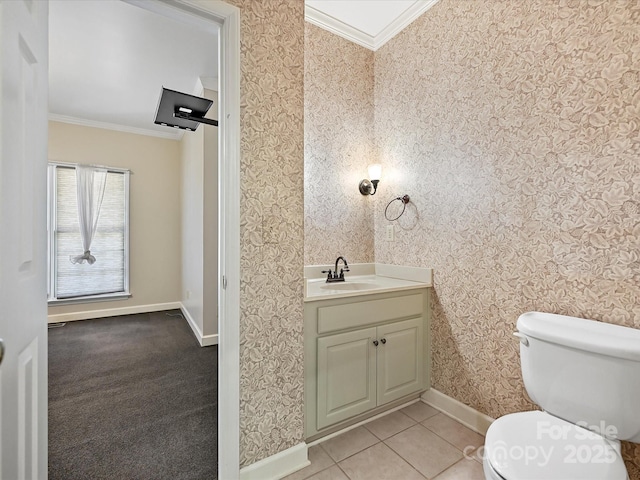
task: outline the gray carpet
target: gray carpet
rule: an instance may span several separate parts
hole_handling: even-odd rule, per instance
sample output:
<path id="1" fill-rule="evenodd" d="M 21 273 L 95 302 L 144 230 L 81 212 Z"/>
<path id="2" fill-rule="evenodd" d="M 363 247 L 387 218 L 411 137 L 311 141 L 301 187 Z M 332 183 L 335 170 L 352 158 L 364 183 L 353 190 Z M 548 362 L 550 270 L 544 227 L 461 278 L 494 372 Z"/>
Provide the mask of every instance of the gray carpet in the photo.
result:
<path id="1" fill-rule="evenodd" d="M 49 480 L 124 479 L 211 479 L 217 477 L 217 346 L 200 348 L 185 319 L 159 312 L 102 319 L 71 322 L 60 328 L 49 328 Z"/>

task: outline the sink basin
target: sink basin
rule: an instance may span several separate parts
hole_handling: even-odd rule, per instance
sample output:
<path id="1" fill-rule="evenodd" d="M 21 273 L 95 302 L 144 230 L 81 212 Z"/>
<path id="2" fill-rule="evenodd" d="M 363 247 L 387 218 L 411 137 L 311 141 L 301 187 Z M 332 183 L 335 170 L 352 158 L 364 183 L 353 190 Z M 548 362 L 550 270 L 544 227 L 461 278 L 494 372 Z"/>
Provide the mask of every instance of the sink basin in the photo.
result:
<path id="1" fill-rule="evenodd" d="M 378 284 L 373 283 L 361 282 L 349 282 L 345 281 L 344 283 L 340 282 L 332 283 L 328 283 L 321 286 L 320 285 L 320 289 L 327 290 L 347 291 L 351 291 L 366 290 L 376 288 L 380 288 Z"/>
<path id="2" fill-rule="evenodd" d="M 326 283 L 326 277 L 308 279 L 305 283 L 304 302 L 311 301 L 359 296 L 415 288 L 421 288 L 431 285 L 426 283 L 400 279 L 376 275 L 355 275 L 349 277 L 343 282 Z"/>

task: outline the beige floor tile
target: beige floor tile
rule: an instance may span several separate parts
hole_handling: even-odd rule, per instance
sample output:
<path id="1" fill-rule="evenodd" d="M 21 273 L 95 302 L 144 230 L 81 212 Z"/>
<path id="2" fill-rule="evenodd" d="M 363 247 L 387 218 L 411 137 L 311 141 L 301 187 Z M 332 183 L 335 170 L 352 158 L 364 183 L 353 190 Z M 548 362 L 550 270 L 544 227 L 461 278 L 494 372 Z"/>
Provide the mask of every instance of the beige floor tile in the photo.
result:
<path id="1" fill-rule="evenodd" d="M 381 442 L 339 463 L 339 465 L 351 480 L 424 480 L 424 477 L 421 475 L 405 461 L 388 447 Z"/>
<path id="2" fill-rule="evenodd" d="M 422 422 L 423 425 L 447 441 L 455 446 L 460 450 L 470 452 L 484 444 L 484 437 L 468 428 L 444 414 L 440 413 Z"/>
<path id="3" fill-rule="evenodd" d="M 470 458 L 480 463 L 481 464 L 483 464 L 484 456 L 484 447 L 482 446 L 478 448 L 471 452 L 466 452 L 468 453 L 463 452 L 463 455 L 465 455 L 465 458 Z"/>
<path id="4" fill-rule="evenodd" d="M 485 478 L 482 465 L 473 460 L 463 459 L 437 476 L 436 476 L 434 480 L 485 480 Z"/>
<path id="5" fill-rule="evenodd" d="M 364 425 L 367 429 L 380 439 L 383 440 L 404 430 L 416 424 L 416 422 L 406 415 L 399 411 L 395 411 L 376 420 L 368 423 Z"/>
<path id="6" fill-rule="evenodd" d="M 340 468 L 336 465 L 333 466 L 314 475 L 307 480 L 349 480 L 349 479 Z"/>
<path id="7" fill-rule="evenodd" d="M 413 419 L 417 422 L 421 422 L 439 413 L 439 411 L 432 407 L 426 404 L 421 401 L 419 401 L 401 410 L 399 410 Z"/>
<path id="8" fill-rule="evenodd" d="M 354 429 L 326 441 L 320 444 L 333 460 L 338 462 L 348 457 L 373 445 L 379 441 L 373 434 L 363 427 L 359 427 Z"/>
<path id="9" fill-rule="evenodd" d="M 301 480 L 306 479 L 319 472 L 335 464 L 335 463 L 323 449 L 320 445 L 316 445 L 308 449 L 308 457 L 311 463 L 310 465 L 284 478 L 284 480 Z"/>
<path id="10" fill-rule="evenodd" d="M 458 461 L 462 458 L 462 453 L 450 444 L 423 426 L 418 424 L 384 441 L 390 447 L 404 459 L 426 477 L 431 478 L 435 476 Z"/>

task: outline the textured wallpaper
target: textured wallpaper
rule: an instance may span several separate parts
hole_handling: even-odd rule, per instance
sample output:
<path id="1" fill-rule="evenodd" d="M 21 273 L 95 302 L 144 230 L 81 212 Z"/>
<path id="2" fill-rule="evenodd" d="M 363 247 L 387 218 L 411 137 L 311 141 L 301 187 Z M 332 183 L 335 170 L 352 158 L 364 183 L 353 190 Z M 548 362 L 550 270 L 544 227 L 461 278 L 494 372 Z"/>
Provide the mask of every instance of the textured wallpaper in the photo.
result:
<path id="1" fill-rule="evenodd" d="M 433 387 L 493 417 L 533 407 L 525 394 L 519 368 L 518 343 L 512 336 L 519 314 L 535 310 L 586 317 L 640 329 L 640 2 L 604 0 L 574 1 L 441 1 L 375 53 L 375 110 L 376 138 L 385 170 L 383 195 L 376 199 L 375 261 L 434 268 L 435 277 L 433 324 Z M 413 205 L 400 221 L 396 242 L 385 242 L 384 196 L 390 192 L 411 194 Z M 625 453 L 632 478 L 639 478 L 640 448 L 626 444 Z"/>
<path id="2" fill-rule="evenodd" d="M 329 264 L 342 254 L 350 263 L 373 262 L 374 244 L 373 198 L 359 194 L 358 183 L 367 176 L 367 165 L 378 162 L 374 151 L 373 52 L 309 23 L 305 23 L 304 121 L 305 189 L 305 221 L 304 260 L 306 265 Z"/>
<path id="3" fill-rule="evenodd" d="M 248 465 L 300 443 L 304 440 L 303 417 L 303 163 L 304 135 L 303 131 L 304 3 L 297 0 L 227 0 L 241 9 L 241 234 L 240 445 L 241 466 Z M 224 442 L 224 431 L 219 436 Z"/>

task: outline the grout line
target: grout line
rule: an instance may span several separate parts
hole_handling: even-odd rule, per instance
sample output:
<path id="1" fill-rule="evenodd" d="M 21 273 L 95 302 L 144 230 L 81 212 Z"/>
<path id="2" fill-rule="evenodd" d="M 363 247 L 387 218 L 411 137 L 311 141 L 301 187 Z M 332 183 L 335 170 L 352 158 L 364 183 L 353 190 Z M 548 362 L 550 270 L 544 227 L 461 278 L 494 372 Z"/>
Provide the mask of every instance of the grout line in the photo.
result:
<path id="1" fill-rule="evenodd" d="M 320 446 L 320 447 L 330 460 L 331 460 L 332 464 L 327 466 L 328 467 L 323 468 L 318 471 L 303 477 L 302 480 L 306 480 L 313 476 L 326 470 L 337 464 L 329 454 Z M 304 467 L 306 468 L 310 467 L 312 465 L 311 463 L 308 467 Z M 290 475 L 297 473 L 295 472 Z"/>
<path id="2" fill-rule="evenodd" d="M 464 449 L 461 449 L 441 435 L 427 426 L 420 422 L 419 424 L 443 440 L 447 443 L 455 448 L 464 454 Z M 478 433 L 472 430 L 454 419 L 452 419 L 468 430 L 485 438 L 485 436 Z M 476 447 L 471 451 L 474 453 L 483 445 Z M 425 421 L 431 418 L 435 417 L 433 416 L 425 420 Z"/>
<path id="3" fill-rule="evenodd" d="M 383 439 L 379 437 L 365 425 L 362 425 L 371 433 L 377 438 L 379 438 L 380 442 L 383 442 L 388 439 L 411 428 L 417 424 L 421 422 L 417 422 L 412 418 L 402 412 L 400 412 L 408 418 L 414 423 L 406 427 Z"/>
<path id="4" fill-rule="evenodd" d="M 341 467 L 337 462 L 336 464 L 340 470 L 345 476 L 346 477 L 349 479 L 351 479 L 351 478 Z"/>
<path id="5" fill-rule="evenodd" d="M 440 472 L 433 478 L 436 479 L 441 475 L 459 463 L 468 459 L 464 455 L 464 451 L 459 448 L 437 432 L 433 430 L 423 423 L 439 415 L 450 418 L 464 428 L 483 437 L 484 435 L 479 434 L 457 420 L 448 416 L 439 410 L 434 414 L 419 422 L 399 409 L 393 411 L 399 411 L 410 420 L 412 424 L 383 439 L 380 438 L 367 427 L 367 423 L 372 423 L 373 419 L 360 425 L 376 439 L 375 443 L 349 455 L 339 461 L 335 461 L 324 447 L 323 442 L 340 435 L 328 438 L 323 438 L 321 442 L 316 443 L 323 450 L 333 463 L 325 468 L 305 478 L 309 478 L 322 472 L 336 465 L 347 478 L 352 479 L 342 468 L 340 463 L 373 447 L 381 443 L 399 457 L 423 478 L 427 478 L 414 467 L 408 460 L 386 443 L 386 441 L 404 432 L 409 429 L 419 425 L 452 447 L 457 451 L 463 454 L 463 457 Z M 480 445 L 468 453 L 471 461 L 475 461 L 483 465 L 475 458 Z M 384 415 L 374 419 L 382 418 Z M 393 412 L 389 411 L 387 415 Z"/>
<path id="6" fill-rule="evenodd" d="M 445 442 L 454 448 L 459 452 L 463 454 L 462 458 L 456 461 L 456 462 L 437 474 L 435 478 L 442 473 L 447 469 L 459 462 L 465 459 L 464 452 L 450 442 L 445 439 L 424 425 L 420 421 L 415 425 L 419 425 L 425 429 L 429 432 L 432 433 Z M 382 442 L 399 456 L 406 462 L 409 463 L 413 468 L 413 464 L 410 463 L 409 460 L 402 456 L 402 454 L 394 449 L 391 445 L 387 445 L 384 441 Z M 475 452 L 479 447 L 473 450 Z"/>
<path id="7" fill-rule="evenodd" d="M 338 464 L 337 463 L 329 453 L 323 446 L 320 442 L 319 444 L 317 444 L 325 453 L 331 460 L 334 464 Z"/>
<path id="8" fill-rule="evenodd" d="M 400 458 L 414 470 L 418 475 L 426 480 L 428 480 L 428 478 L 419 471 L 418 471 L 416 467 L 413 466 L 410 462 L 397 452 L 390 448 L 392 447 L 387 446 L 390 450 L 397 454 Z"/>
<path id="9" fill-rule="evenodd" d="M 370 448 L 378 444 L 383 442 L 370 432 L 369 432 L 376 440 L 376 442 L 358 451 L 351 454 L 337 462 L 333 461 L 337 464 L 341 462 Z"/>
<path id="10" fill-rule="evenodd" d="M 427 417 L 421 421 L 418 421 L 401 411 L 405 406 L 386 412 L 385 415 L 376 416 L 361 424 L 357 424 L 351 429 L 347 431 L 363 426 L 376 440 L 376 442 L 362 449 L 347 456 L 339 461 L 335 461 L 329 453 L 324 447 L 323 442 L 347 432 L 343 431 L 333 436 L 322 438 L 321 441 L 314 442 L 309 446 L 320 445 L 321 448 L 331 460 L 334 463 L 310 476 L 315 475 L 330 468 L 335 464 L 348 478 L 352 478 L 341 468 L 340 463 L 380 443 L 386 446 L 420 475 L 421 477 L 426 478 L 408 460 L 386 443 L 386 441 L 417 425 L 419 425 L 452 447 L 457 451 L 463 454 L 463 457 L 437 474 L 435 478 L 441 475 L 455 465 L 467 459 L 464 455 L 464 451 L 430 428 L 422 423 L 439 415 L 442 415 L 451 419 L 461 426 L 472 432 L 484 437 L 484 435 L 479 434 L 457 420 L 450 417 L 443 412 L 439 410 L 433 415 Z M 382 440 L 368 428 L 366 424 L 383 417 L 394 411 L 399 411 L 414 423 L 410 425 Z M 467 455 L 472 456 L 471 460 L 480 463 L 476 458 L 476 453 L 481 446 L 477 446 Z"/>
<path id="11" fill-rule="evenodd" d="M 386 447 L 388 448 L 406 463 L 414 470 L 418 473 L 419 476 L 428 480 L 428 477 L 427 477 L 420 472 L 412 463 L 399 452 L 397 451 L 391 446 L 383 442 Z M 419 425 L 419 423 L 416 424 Z"/>
<path id="12" fill-rule="evenodd" d="M 380 413 L 374 416 L 361 421 L 325 436 L 317 439 L 312 442 L 307 444 L 308 448 L 309 447 L 317 445 L 348 432 L 349 431 L 359 427 L 376 420 L 396 411 L 400 410 L 412 405 L 421 401 L 422 399 L 418 398 L 413 400 L 409 401 L 398 406 Z"/>
<path id="13" fill-rule="evenodd" d="M 433 476 L 433 480 L 438 480 L 438 476 L 439 477 L 452 468 L 459 463 L 465 460 L 464 456 L 463 458 L 459 460 L 442 471 L 438 473 L 434 478 Z"/>
<path id="14" fill-rule="evenodd" d="M 426 480 L 429 479 L 420 472 L 406 459 L 398 452 L 394 450 L 383 441 L 377 443 L 357 453 L 361 453 L 366 450 L 373 447 L 379 443 L 381 443 L 387 448 L 394 454 L 396 455 L 422 478 Z M 343 471 L 343 472 L 347 478 L 352 479 L 341 467 L 340 463 L 350 457 L 348 457 L 335 464 Z"/>
<path id="15" fill-rule="evenodd" d="M 333 465 L 330 465 L 310 475 L 303 478 L 302 480 L 307 480 L 312 477 L 331 468 L 337 464 L 334 461 Z"/>
<path id="16" fill-rule="evenodd" d="M 461 453 L 463 453 L 463 457 L 464 459 L 464 454 L 463 450 L 462 450 L 452 443 L 425 425 L 424 426 L 421 422 L 420 424 L 421 426 L 426 429 L 451 446 Z"/>

